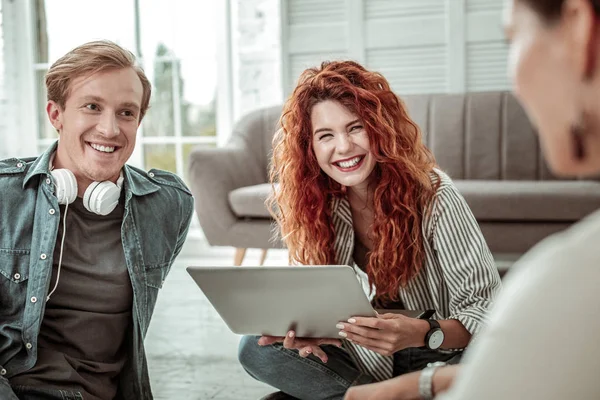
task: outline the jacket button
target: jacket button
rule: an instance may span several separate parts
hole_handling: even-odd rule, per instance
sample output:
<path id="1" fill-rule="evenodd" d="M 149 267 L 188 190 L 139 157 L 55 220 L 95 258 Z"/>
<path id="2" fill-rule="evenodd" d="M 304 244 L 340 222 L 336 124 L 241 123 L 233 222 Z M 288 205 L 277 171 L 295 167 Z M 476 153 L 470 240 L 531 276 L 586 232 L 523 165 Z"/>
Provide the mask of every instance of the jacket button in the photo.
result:
<path id="1" fill-rule="evenodd" d="M 47 255 L 45 254 L 41 254 L 40 258 L 43 260 L 45 260 L 47 257 Z"/>
<path id="2" fill-rule="evenodd" d="M 32 344 L 30 343 L 26 343 L 25 347 L 29 350 L 32 349 Z"/>
<path id="3" fill-rule="evenodd" d="M 34 296 L 35 297 L 31 297 L 31 299 L 30 299 L 32 303 L 36 303 L 37 302 L 37 298 Z"/>
<path id="4" fill-rule="evenodd" d="M 22 168 L 23 167 L 23 163 L 20 162 L 16 164 L 17 168 Z"/>
<path id="5" fill-rule="evenodd" d="M 6 369 L 2 368 L 0 371 L 0 375 L 2 375 L 2 376 L 6 375 L 7 372 Z"/>
<path id="6" fill-rule="evenodd" d="M 148 175 L 152 178 L 155 176 L 154 173 L 150 172 Z"/>
<path id="7" fill-rule="evenodd" d="M 21 276 L 19 273 L 15 273 L 13 277 L 14 277 L 15 280 L 19 280 L 21 277 Z"/>
<path id="8" fill-rule="evenodd" d="M 51 183 L 51 181 L 48 177 L 46 180 L 46 184 L 50 185 Z"/>
<path id="9" fill-rule="evenodd" d="M 54 209 L 50 209 L 49 212 L 50 215 L 54 215 L 55 214 L 55 210 Z"/>

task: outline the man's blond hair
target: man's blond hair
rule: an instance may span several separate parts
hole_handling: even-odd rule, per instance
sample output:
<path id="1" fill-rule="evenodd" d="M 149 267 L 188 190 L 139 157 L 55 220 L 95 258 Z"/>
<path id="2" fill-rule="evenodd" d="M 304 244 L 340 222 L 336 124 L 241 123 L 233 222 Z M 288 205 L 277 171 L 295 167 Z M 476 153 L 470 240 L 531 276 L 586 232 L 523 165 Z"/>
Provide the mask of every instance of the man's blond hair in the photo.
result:
<path id="1" fill-rule="evenodd" d="M 70 86 L 73 80 L 82 76 L 88 76 L 100 72 L 118 69 L 131 68 L 137 73 L 143 88 L 143 93 L 139 121 L 143 118 L 148 108 L 151 94 L 151 85 L 142 68 L 136 65 L 136 60 L 133 53 L 108 40 L 89 42 L 75 48 L 57 60 L 50 68 L 45 77 L 47 92 L 47 99 L 55 102 L 64 109 L 66 101 L 69 96 Z"/>

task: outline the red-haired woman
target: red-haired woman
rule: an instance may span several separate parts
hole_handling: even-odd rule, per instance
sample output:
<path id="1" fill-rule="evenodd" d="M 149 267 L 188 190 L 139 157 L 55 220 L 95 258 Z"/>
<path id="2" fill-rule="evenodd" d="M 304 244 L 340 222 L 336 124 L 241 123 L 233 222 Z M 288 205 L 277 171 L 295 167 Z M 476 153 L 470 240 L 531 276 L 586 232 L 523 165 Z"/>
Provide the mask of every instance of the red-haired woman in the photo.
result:
<path id="1" fill-rule="evenodd" d="M 272 209 L 293 262 L 307 265 L 356 264 L 357 272 L 368 278 L 368 285 L 375 288 L 374 300 L 382 305 L 400 301 L 406 309 L 435 309 L 433 320 L 412 319 L 399 314 L 381 314 L 376 318 L 355 318 L 338 323 L 341 340 L 295 338 L 292 331 L 285 338 L 265 337 L 244 337 L 240 343 L 239 360 L 250 375 L 281 390 L 274 398 L 341 399 L 349 386 L 386 379 L 425 367 L 430 362 L 456 359 L 482 325 L 486 313 L 500 287 L 500 279 L 491 254 L 468 206 L 448 176 L 438 169 L 431 153 L 422 142 L 421 132 L 383 76 L 367 70 L 355 62 L 324 62 L 321 67 L 306 70 L 285 106 L 279 131 L 275 138 L 271 180 L 280 184 L 271 201 Z"/>

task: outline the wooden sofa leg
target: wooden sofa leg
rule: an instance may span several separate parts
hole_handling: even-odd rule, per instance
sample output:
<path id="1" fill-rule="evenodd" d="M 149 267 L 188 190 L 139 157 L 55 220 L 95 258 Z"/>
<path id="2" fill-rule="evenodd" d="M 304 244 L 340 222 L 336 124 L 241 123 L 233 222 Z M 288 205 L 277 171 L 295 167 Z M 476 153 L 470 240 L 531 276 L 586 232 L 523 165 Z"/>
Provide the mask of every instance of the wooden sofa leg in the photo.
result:
<path id="1" fill-rule="evenodd" d="M 262 249 L 260 258 L 259 265 L 261 266 L 263 265 L 266 258 L 268 249 Z"/>
<path id="2" fill-rule="evenodd" d="M 237 266 L 241 266 L 245 256 L 247 248 L 237 248 L 236 251 L 234 258 L 234 265 Z"/>

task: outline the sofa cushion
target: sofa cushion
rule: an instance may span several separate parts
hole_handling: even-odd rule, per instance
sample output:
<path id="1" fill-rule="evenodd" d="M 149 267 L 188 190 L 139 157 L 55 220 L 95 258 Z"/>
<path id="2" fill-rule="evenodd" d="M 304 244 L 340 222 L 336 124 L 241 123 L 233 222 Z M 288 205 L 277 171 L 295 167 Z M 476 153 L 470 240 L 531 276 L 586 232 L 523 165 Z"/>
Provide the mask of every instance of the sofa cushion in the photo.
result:
<path id="1" fill-rule="evenodd" d="M 230 192 L 229 195 L 229 203 L 235 215 L 242 218 L 272 218 L 265 205 L 265 201 L 272 190 L 272 185 L 267 183 L 239 188 Z"/>
<path id="2" fill-rule="evenodd" d="M 476 180 L 454 180 L 455 184 L 468 203 L 473 213 L 478 221 L 531 222 L 575 222 L 600 208 L 600 183 L 592 181 L 498 181 Z M 270 184 L 260 184 L 232 190 L 229 194 L 229 203 L 236 216 L 243 218 L 271 218 L 264 204 L 272 189 Z"/>
<path id="3" fill-rule="evenodd" d="M 498 181 L 457 180 L 453 181 L 466 200 L 478 221 L 520 221 L 545 222 L 555 221 L 574 222 L 600 208 L 600 183 L 591 181 Z"/>

